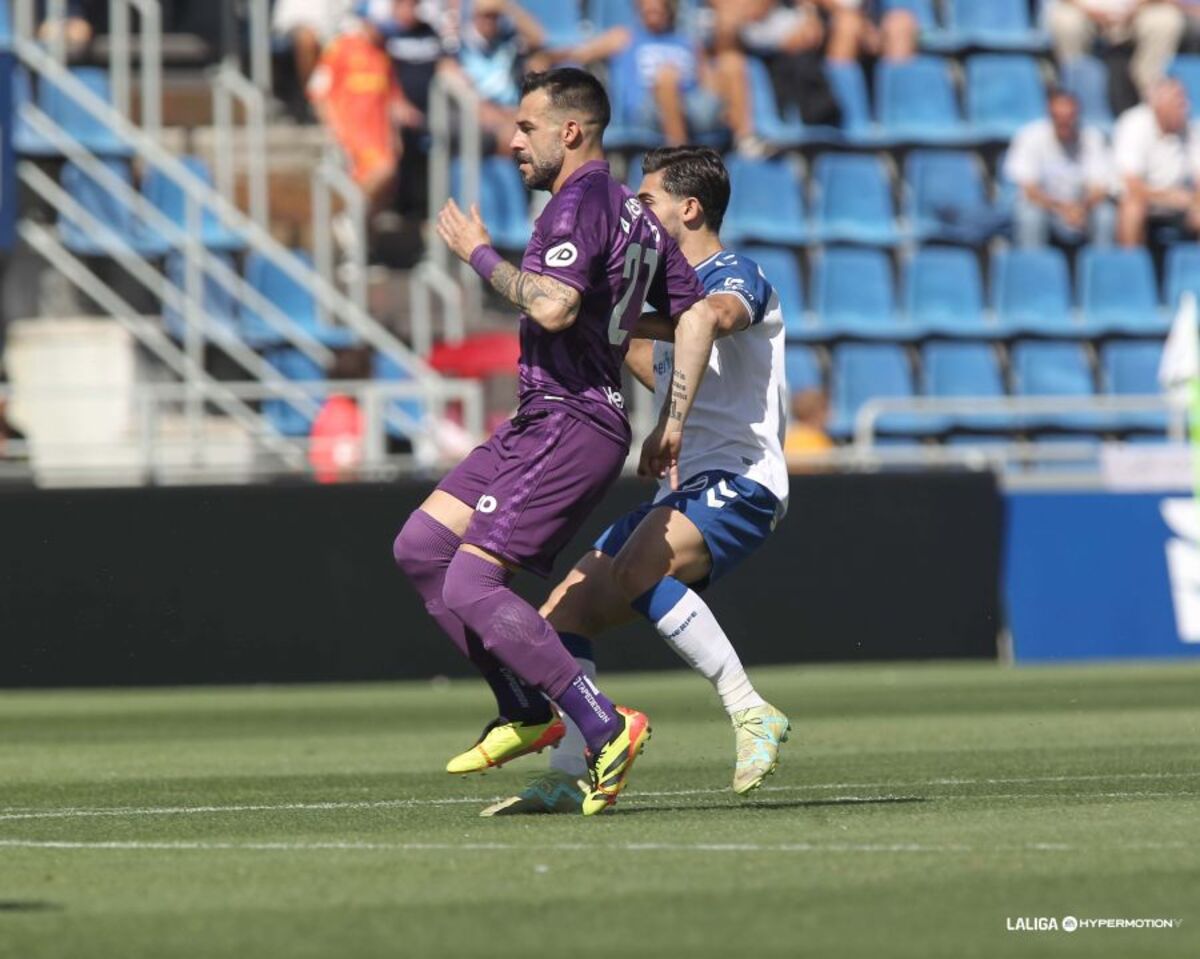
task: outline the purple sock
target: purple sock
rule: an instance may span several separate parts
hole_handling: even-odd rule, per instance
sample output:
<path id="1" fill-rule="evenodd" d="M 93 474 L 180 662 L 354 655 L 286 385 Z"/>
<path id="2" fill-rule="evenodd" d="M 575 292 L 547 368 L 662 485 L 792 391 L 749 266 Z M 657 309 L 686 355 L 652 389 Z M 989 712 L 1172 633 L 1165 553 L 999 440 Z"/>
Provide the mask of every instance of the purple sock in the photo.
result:
<path id="1" fill-rule="evenodd" d="M 481 637 L 485 647 L 529 685 L 537 687 L 549 698 L 555 701 L 580 728 L 591 749 L 596 749 L 603 745 L 621 725 L 613 704 L 586 681 L 573 657 L 565 648 L 555 630 L 532 606 L 509 589 L 507 569 L 476 555 L 459 551 L 447 571 L 443 597 L 448 608 Z"/>
<path id="2" fill-rule="evenodd" d="M 394 556 L 398 566 L 403 570 L 424 600 L 427 611 L 466 657 L 475 665 L 493 691 L 500 716 L 506 720 L 539 723 L 549 721 L 552 714 L 548 703 L 538 690 L 525 684 L 485 648 L 480 638 L 446 607 L 442 597 L 446 572 L 461 543 L 457 535 L 425 512 L 418 510 L 413 512 L 394 542 Z"/>

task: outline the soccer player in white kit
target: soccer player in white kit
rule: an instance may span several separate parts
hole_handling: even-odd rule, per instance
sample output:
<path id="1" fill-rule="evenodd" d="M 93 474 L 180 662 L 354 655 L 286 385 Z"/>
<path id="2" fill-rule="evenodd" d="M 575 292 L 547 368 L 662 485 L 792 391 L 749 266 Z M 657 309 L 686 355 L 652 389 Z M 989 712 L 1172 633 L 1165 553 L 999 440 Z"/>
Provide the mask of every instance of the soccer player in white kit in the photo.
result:
<path id="1" fill-rule="evenodd" d="M 730 193 L 729 178 L 718 153 L 708 148 L 679 147 L 654 150 L 645 157 L 638 199 L 656 214 L 697 272 L 708 302 L 719 318 L 717 341 L 684 431 L 684 451 L 678 465 L 679 489 L 662 480 L 657 496 L 615 522 L 554 590 L 541 610 L 585 671 L 595 675 L 590 638 L 641 615 L 652 623 L 664 640 L 690 665 L 712 682 L 734 726 L 737 755 L 732 789 L 741 796 L 753 791 L 776 768 L 780 746 L 791 728 L 787 716 L 758 696 L 729 640 L 699 593 L 760 546 L 786 512 L 789 479 L 782 449 L 787 403 L 784 363 L 785 333 L 779 298 L 755 262 L 723 247 L 718 234 Z M 546 773 L 534 776 L 521 793 L 484 809 L 483 816 L 577 811 L 583 795 L 579 782 L 587 770 L 581 738 L 571 724 Z M 645 316 L 625 361 L 638 379 L 652 390 L 666 417 L 674 360 L 670 322 Z"/>

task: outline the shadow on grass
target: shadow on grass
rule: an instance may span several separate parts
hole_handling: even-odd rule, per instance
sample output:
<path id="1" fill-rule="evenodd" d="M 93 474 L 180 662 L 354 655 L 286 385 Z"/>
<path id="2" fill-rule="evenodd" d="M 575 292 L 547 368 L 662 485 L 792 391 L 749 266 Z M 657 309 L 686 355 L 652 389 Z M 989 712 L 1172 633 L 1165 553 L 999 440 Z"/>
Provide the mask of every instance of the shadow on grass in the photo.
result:
<path id="1" fill-rule="evenodd" d="M 41 900 L 0 900 L 0 913 L 37 912 L 59 911 L 63 909 L 62 904 Z"/>
<path id="2" fill-rule="evenodd" d="M 621 805 L 618 810 L 619 815 L 651 813 L 672 813 L 702 810 L 743 810 L 750 809 L 761 810 L 840 806 L 913 804 L 927 802 L 927 798 L 916 796 L 897 796 L 895 797 L 808 799 L 778 800 L 756 799 L 734 802 L 705 802 L 665 805 Z M 634 802 L 635 797 L 631 796 L 629 801 Z"/>

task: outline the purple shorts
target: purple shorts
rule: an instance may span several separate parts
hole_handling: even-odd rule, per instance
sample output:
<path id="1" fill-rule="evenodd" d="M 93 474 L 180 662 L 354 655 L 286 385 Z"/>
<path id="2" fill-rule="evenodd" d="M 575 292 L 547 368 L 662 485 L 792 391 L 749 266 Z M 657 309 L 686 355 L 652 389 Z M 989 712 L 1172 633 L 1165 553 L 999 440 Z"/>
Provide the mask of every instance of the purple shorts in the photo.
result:
<path id="1" fill-rule="evenodd" d="M 629 449 L 571 413 L 560 409 L 537 407 L 519 412 L 442 479 L 438 488 L 476 509 L 462 541 L 546 578 L 558 553 L 568 543 L 620 473 Z"/>

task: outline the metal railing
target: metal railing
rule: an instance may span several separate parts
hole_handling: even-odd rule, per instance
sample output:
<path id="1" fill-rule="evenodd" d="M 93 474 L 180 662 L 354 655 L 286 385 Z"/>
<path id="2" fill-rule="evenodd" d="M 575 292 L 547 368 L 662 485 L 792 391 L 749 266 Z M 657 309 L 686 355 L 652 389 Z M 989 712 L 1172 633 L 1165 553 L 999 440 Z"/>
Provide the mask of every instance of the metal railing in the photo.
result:
<path id="1" fill-rule="evenodd" d="M 109 0 L 110 73 L 115 106 L 125 118 L 131 118 L 131 95 L 132 53 L 131 8 L 136 8 L 141 17 L 140 30 L 139 70 L 141 83 L 140 126 L 148 137 L 158 140 L 161 130 L 162 98 L 162 18 L 159 0 Z"/>
<path id="2" fill-rule="evenodd" d="M 213 102 L 213 116 L 217 134 L 215 145 L 215 181 L 221 194 L 231 206 L 238 207 L 236 191 L 238 168 L 237 162 L 239 141 L 245 162 L 250 219 L 263 230 L 269 229 L 266 126 L 267 105 L 264 93 L 233 65 L 224 62 L 210 71 Z M 246 119 L 240 138 L 235 120 L 235 103 L 241 105 Z"/>
<path id="3" fill-rule="evenodd" d="M 331 286 L 336 283 L 335 268 L 334 232 L 330 229 L 334 216 L 334 198 L 339 199 L 353 235 L 349 248 L 343 251 L 346 264 L 351 268 L 345 283 L 348 296 L 364 313 L 368 308 L 367 248 L 368 244 L 367 215 L 367 202 L 362 190 L 346 172 L 333 151 L 326 150 L 311 177 L 313 254 L 317 273 Z"/>

